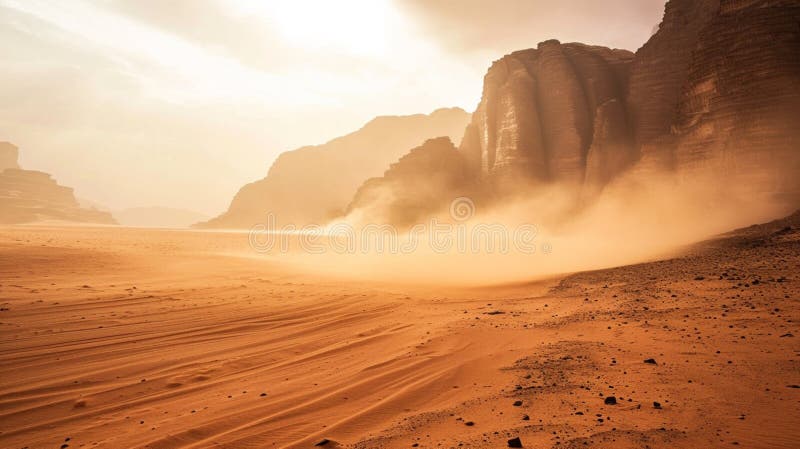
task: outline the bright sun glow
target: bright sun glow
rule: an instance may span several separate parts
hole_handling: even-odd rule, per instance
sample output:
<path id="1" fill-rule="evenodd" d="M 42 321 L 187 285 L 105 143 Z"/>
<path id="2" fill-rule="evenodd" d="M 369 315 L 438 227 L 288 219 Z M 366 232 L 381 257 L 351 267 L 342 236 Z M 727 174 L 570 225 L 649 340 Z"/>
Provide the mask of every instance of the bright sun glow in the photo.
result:
<path id="1" fill-rule="evenodd" d="M 240 0 L 243 13 L 257 14 L 273 26 L 289 44 L 310 49 L 315 49 L 359 56 L 381 56 L 386 49 L 392 30 L 401 19 L 389 0 L 340 0 L 336 1 L 298 0 L 287 1 L 283 0 L 266 2 L 257 0 Z"/>

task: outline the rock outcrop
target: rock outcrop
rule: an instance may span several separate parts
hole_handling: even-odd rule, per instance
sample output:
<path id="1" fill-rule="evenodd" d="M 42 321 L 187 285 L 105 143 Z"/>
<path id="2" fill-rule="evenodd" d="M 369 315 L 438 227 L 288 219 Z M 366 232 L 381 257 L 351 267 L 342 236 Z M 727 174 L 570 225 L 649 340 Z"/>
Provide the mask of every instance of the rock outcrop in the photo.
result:
<path id="1" fill-rule="evenodd" d="M 358 131 L 321 145 L 305 147 L 281 154 L 272 166 L 265 178 L 244 186 L 234 198 L 227 212 L 207 222 L 195 226 L 202 228 L 249 228 L 255 224 L 265 222 L 268 213 L 273 214 L 278 225 L 292 224 L 298 227 L 312 223 L 321 224 L 341 214 L 345 209 L 364 180 L 381 175 L 391 163 L 396 161 L 410 149 L 433 137 L 446 136 L 456 139 L 460 138 L 469 119 L 469 114 L 459 108 L 439 109 L 428 115 L 394 116 L 377 117 Z"/>
<path id="2" fill-rule="evenodd" d="M 637 149 L 669 134 L 676 117 L 676 106 L 693 62 L 693 53 L 698 41 L 700 31 L 717 12 L 719 8 L 719 0 L 671 0 L 666 3 L 664 15 L 656 33 L 638 50 L 631 64 L 630 82 L 627 89 L 626 104 Z"/>
<path id="3" fill-rule="evenodd" d="M 684 178 L 692 178 L 698 173 L 713 171 L 728 181 L 748 184 L 753 191 L 797 198 L 800 193 L 800 56 L 800 2 L 785 0 L 722 0 L 718 12 L 702 28 L 694 48 L 692 63 L 677 102 L 676 115 L 672 128 L 673 145 L 670 149 L 675 170 Z"/>
<path id="4" fill-rule="evenodd" d="M 369 179 L 359 188 L 347 210 L 355 220 L 364 219 L 371 222 L 411 225 L 446 207 L 447 203 L 455 198 L 468 195 L 475 182 L 466 159 L 446 136 L 426 141 L 423 145 L 413 149 L 389 167 L 383 176 Z"/>
<path id="5" fill-rule="evenodd" d="M 537 48 L 515 52 L 495 62 L 485 76 L 483 96 L 462 142 L 461 150 L 470 160 L 471 167 L 490 177 L 520 176 L 543 182 L 562 182 L 581 185 L 586 181 L 601 182 L 618 172 L 634 159 L 631 133 L 624 107 L 624 97 L 630 65 L 634 55 L 630 52 L 580 44 L 563 44 L 553 40 L 541 43 Z"/>
<path id="6" fill-rule="evenodd" d="M 12 145 L 4 143 L 0 147 L 0 151 L 6 168 L 0 172 L 0 223 L 9 224 L 27 223 L 41 221 L 61 221 L 108 224 L 115 224 L 114 219 L 109 213 L 93 209 L 81 208 L 73 193 L 73 189 L 59 185 L 49 174 L 38 171 L 20 169 L 17 162 L 17 149 Z M 6 158 L 10 153 L 13 157 Z"/>
<path id="7" fill-rule="evenodd" d="M 646 175 L 652 171 L 677 173 L 679 179 L 692 179 L 700 172 L 751 184 L 754 191 L 792 197 L 800 196 L 800 134 L 797 129 L 800 99 L 800 4 L 793 0 L 669 0 L 659 30 L 634 54 L 625 51 L 552 41 L 542 42 L 537 48 L 515 52 L 495 62 L 486 74 L 482 99 L 462 140 L 461 149 L 477 176 L 491 180 L 521 175 L 533 181 L 572 185 L 581 193 L 597 191 L 629 168 Z"/>

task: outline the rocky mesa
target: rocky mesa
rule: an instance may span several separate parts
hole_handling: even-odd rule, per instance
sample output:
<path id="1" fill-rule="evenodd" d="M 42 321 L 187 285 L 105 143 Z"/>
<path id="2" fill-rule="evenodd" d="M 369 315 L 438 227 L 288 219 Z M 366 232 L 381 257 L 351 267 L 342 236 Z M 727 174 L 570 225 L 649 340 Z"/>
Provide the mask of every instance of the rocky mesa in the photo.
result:
<path id="1" fill-rule="evenodd" d="M 108 212 L 80 207 L 72 188 L 59 185 L 49 174 L 39 171 L 19 169 L 17 147 L 7 142 L 0 142 L 0 223 L 9 224 L 29 223 L 43 221 L 61 221 L 106 224 L 116 224 L 115 220 Z"/>

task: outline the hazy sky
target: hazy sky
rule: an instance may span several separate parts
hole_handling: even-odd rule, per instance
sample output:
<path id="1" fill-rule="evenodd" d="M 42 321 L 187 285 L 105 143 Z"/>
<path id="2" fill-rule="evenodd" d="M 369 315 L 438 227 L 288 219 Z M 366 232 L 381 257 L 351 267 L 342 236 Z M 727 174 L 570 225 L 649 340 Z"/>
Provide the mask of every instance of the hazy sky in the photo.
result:
<path id="1" fill-rule="evenodd" d="M 50 172 L 63 184 L 75 187 L 77 195 L 115 209 L 138 206 L 182 207 L 213 215 L 222 211 L 242 184 L 262 177 L 278 153 L 304 145 L 320 143 L 354 130 L 376 115 L 426 113 L 440 107 L 459 106 L 471 112 L 479 100 L 483 76 L 491 61 L 515 50 L 532 47 L 542 40 L 578 41 L 634 50 L 644 43 L 662 16 L 664 0 L 43 0 L 0 0 L 0 138 L 20 146 L 22 167 Z"/>

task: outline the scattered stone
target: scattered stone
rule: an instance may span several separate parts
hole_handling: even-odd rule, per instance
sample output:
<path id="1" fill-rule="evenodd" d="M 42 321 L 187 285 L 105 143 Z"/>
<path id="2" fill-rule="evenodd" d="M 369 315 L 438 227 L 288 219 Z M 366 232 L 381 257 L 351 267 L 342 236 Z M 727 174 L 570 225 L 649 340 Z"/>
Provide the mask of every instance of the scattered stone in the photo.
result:
<path id="1" fill-rule="evenodd" d="M 657 364 L 656 360 L 652 358 L 647 358 L 649 359 L 644 360 L 644 363 L 649 364 L 657 365 Z"/>
<path id="2" fill-rule="evenodd" d="M 330 443 L 330 440 L 326 439 L 322 439 L 322 440 L 316 443 L 315 446 L 324 446 Z"/>
<path id="3" fill-rule="evenodd" d="M 514 437 L 516 438 L 509 439 L 507 443 L 509 448 L 522 448 L 523 446 L 521 441 L 519 437 Z"/>
<path id="4" fill-rule="evenodd" d="M 656 401 L 653 402 L 653 407 L 656 409 L 660 409 L 662 408 L 660 403 Z"/>
<path id="5" fill-rule="evenodd" d="M 605 398 L 604 403 L 607 405 L 616 405 L 617 403 L 616 397 L 612 396 L 610 396 Z"/>
<path id="6" fill-rule="evenodd" d="M 475 423 L 471 421 L 469 421 L 465 422 L 466 427 L 467 426 L 471 426 L 470 427 L 475 425 Z"/>
<path id="7" fill-rule="evenodd" d="M 523 402 L 519 400 L 518 400 L 513 403 L 513 406 L 518 407 L 522 406 Z"/>

